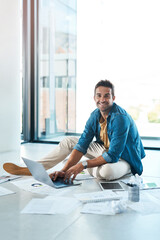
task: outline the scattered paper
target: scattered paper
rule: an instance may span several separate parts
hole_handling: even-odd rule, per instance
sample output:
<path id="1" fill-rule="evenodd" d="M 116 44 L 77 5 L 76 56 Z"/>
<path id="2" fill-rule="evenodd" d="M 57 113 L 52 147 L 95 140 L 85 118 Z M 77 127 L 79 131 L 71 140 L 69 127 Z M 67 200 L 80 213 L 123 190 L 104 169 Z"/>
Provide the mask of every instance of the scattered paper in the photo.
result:
<path id="1" fill-rule="evenodd" d="M 16 193 L 3 187 L 0 187 L 0 196 L 9 195 L 9 194 L 13 194 Z"/>
<path id="2" fill-rule="evenodd" d="M 73 190 L 73 188 L 69 187 L 70 188 L 65 188 L 57 189 L 53 187 L 51 187 L 36 180 L 32 177 L 28 177 L 30 178 L 18 180 L 14 182 L 10 182 L 13 184 L 22 189 L 26 191 L 29 191 L 35 193 L 44 195 L 48 195 L 61 196 Z M 75 186 L 74 189 L 76 188 Z"/>
<path id="3" fill-rule="evenodd" d="M 47 197 L 43 199 L 32 199 L 27 205 L 21 212 L 21 213 L 30 214 L 68 214 L 79 206 L 80 206 L 80 202 L 74 198 L 60 197 L 55 198 L 51 197 Z"/>
<path id="4" fill-rule="evenodd" d="M 128 201 L 128 191 L 116 191 L 117 196 L 123 200 L 124 201 Z"/>
<path id="5" fill-rule="evenodd" d="M 80 181 L 83 180 L 88 180 L 96 178 L 92 176 L 85 171 L 83 171 L 77 175 L 75 179 Z"/>
<path id="6" fill-rule="evenodd" d="M 0 177 L 0 184 L 5 182 L 14 180 L 18 178 L 20 178 L 20 176 L 12 175 L 3 175 L 1 176 Z"/>
<path id="7" fill-rule="evenodd" d="M 111 190 L 106 190 L 108 191 L 104 191 L 92 192 L 88 193 L 74 194 L 74 196 L 78 199 L 83 202 L 97 202 L 111 200 L 120 199 L 121 197 L 116 194 L 116 193 Z"/>
<path id="8" fill-rule="evenodd" d="M 84 204 L 83 209 L 82 207 L 81 213 L 97 214 L 102 215 L 114 215 L 118 213 L 121 213 L 125 211 L 127 207 L 125 203 L 121 201 L 106 201 L 108 202 L 104 202 L 88 203 Z"/>

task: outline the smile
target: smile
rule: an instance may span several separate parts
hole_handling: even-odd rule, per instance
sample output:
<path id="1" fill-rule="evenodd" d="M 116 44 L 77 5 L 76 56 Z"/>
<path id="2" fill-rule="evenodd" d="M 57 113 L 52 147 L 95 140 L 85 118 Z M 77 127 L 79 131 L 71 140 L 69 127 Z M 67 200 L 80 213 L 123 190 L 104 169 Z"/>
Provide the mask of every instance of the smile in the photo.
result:
<path id="1" fill-rule="evenodd" d="M 106 102 L 104 103 L 97 103 L 102 106 L 108 105 Z"/>

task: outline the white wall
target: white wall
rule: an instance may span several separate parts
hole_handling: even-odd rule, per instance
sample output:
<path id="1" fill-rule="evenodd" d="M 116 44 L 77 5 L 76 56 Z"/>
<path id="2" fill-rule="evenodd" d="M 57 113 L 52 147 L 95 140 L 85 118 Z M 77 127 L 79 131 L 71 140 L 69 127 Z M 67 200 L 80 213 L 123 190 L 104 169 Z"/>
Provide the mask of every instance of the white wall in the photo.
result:
<path id="1" fill-rule="evenodd" d="M 0 157 L 1 163 L 5 160 L 11 161 L 11 159 L 5 159 L 4 152 L 14 152 L 17 159 L 20 153 L 20 5 L 19 0 L 0 0 L 0 153 Z"/>

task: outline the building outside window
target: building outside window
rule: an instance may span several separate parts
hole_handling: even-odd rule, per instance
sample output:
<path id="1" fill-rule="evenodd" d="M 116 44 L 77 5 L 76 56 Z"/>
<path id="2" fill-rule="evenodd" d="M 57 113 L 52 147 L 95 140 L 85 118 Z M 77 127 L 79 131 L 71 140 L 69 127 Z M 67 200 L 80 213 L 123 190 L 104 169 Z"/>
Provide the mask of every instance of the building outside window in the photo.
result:
<path id="1" fill-rule="evenodd" d="M 76 130 L 76 49 L 77 38 L 76 29 L 76 1 L 44 0 L 39 0 L 38 39 L 39 50 L 38 63 L 38 114 L 38 139 L 45 139 L 52 138 L 59 135 L 63 135 L 67 133 L 74 133 Z"/>

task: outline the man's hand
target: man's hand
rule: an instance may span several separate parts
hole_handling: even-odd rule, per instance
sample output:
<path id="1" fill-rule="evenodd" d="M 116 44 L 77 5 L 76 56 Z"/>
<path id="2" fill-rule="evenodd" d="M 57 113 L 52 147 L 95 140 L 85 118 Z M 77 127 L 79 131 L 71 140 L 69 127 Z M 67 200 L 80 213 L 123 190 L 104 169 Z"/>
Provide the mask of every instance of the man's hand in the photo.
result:
<path id="1" fill-rule="evenodd" d="M 51 179 L 51 180 L 55 181 L 57 178 L 58 177 L 64 178 L 65 174 L 65 172 L 61 171 L 56 171 L 54 172 L 49 175 Z"/>
<path id="2" fill-rule="evenodd" d="M 52 180 L 55 181 L 57 178 L 58 177 L 64 178 L 64 182 L 66 180 L 68 183 L 70 178 L 74 173 L 74 169 L 73 171 L 73 174 L 70 175 L 70 168 L 71 170 L 73 165 L 74 167 L 78 165 L 77 163 L 81 158 L 83 155 L 83 153 L 75 149 L 74 149 L 71 154 L 70 157 L 63 168 L 62 167 L 61 171 L 56 171 L 54 172 L 49 175 Z M 74 178 L 76 177 L 76 175 L 80 172 L 77 172 Z M 83 167 L 82 165 L 82 169 L 83 171 Z M 66 175 L 67 172 L 67 177 Z"/>
<path id="3" fill-rule="evenodd" d="M 57 178 L 58 177 L 64 178 L 64 182 L 68 182 L 70 181 L 74 182 L 73 181 L 77 175 L 77 174 L 81 172 L 84 168 L 82 164 L 83 163 L 79 163 L 75 165 L 68 169 L 66 172 L 62 171 L 56 171 L 52 173 L 49 175 L 52 180 L 55 181 Z"/>
<path id="4" fill-rule="evenodd" d="M 73 183 L 73 181 L 77 175 L 77 174 L 81 172 L 84 168 L 82 164 L 83 163 L 79 163 L 71 167 L 65 172 L 64 181 L 65 181 L 69 182 L 70 178 Z M 72 180 L 71 178 L 72 176 Z"/>

